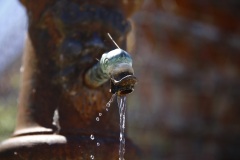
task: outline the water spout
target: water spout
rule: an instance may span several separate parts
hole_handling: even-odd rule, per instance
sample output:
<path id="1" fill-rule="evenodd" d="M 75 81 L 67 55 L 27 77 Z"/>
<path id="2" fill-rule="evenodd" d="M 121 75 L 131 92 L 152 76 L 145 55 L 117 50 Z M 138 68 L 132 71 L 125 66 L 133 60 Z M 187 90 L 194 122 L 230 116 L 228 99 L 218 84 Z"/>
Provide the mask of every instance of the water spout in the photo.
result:
<path id="1" fill-rule="evenodd" d="M 135 76 L 134 75 L 134 71 L 132 67 L 132 59 L 130 55 L 125 51 L 121 49 L 116 49 L 106 53 L 104 53 L 98 63 L 88 70 L 85 75 L 85 83 L 89 86 L 95 88 L 100 86 L 104 83 L 108 81 L 110 78 L 110 85 L 111 87 L 110 92 L 114 94 L 121 95 L 125 95 L 130 93 L 134 91 L 134 85 L 136 84 L 137 80 Z"/>

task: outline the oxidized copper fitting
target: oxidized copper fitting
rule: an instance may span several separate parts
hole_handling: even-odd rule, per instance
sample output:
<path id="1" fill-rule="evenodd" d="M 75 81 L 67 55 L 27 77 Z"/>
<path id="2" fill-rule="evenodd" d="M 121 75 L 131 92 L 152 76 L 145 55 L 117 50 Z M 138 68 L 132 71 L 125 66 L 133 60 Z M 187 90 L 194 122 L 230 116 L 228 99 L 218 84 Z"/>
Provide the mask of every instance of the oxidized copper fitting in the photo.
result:
<path id="1" fill-rule="evenodd" d="M 130 55 L 125 51 L 121 49 L 116 49 L 106 53 L 104 53 L 98 63 L 90 69 L 89 69 L 85 75 L 85 82 L 88 86 L 93 87 L 95 88 L 100 86 L 107 81 L 110 80 L 111 84 L 111 87 L 110 92 L 112 93 L 116 93 L 119 95 L 123 95 L 131 93 L 134 89 L 134 85 L 136 84 L 137 80 L 135 76 L 134 77 L 134 72 L 132 66 L 132 59 Z"/>

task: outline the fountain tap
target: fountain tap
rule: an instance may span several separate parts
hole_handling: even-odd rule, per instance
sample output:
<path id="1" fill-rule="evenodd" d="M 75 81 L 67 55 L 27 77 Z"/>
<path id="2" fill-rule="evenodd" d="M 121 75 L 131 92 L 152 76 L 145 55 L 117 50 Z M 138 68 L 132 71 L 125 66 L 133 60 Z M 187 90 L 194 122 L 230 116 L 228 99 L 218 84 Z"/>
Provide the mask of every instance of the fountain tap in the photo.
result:
<path id="1" fill-rule="evenodd" d="M 132 67 L 132 59 L 129 53 L 119 48 L 103 54 L 101 58 L 98 63 L 88 70 L 85 75 L 85 83 L 89 86 L 95 88 L 100 86 L 104 83 L 108 81 L 110 78 L 110 88 L 111 86 L 110 92 L 114 94 L 121 95 L 125 95 L 130 93 L 134 91 L 134 85 L 136 84 L 137 80 L 135 76 L 134 75 L 134 71 Z"/>

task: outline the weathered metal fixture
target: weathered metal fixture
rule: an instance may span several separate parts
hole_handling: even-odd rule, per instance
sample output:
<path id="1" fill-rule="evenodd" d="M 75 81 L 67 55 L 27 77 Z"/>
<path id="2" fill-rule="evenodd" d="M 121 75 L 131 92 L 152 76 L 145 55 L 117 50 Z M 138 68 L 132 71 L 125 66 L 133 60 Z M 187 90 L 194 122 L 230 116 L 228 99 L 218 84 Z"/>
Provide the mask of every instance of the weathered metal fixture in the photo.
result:
<path id="1" fill-rule="evenodd" d="M 22 77 L 21 90 L 19 98 L 17 122 L 15 131 L 12 137 L 0 144 L 0 159 L 9 160 L 27 160 L 32 159 L 36 160 L 59 159 L 77 160 L 90 159 L 90 155 L 94 154 L 96 159 L 109 160 L 118 159 L 119 133 L 119 128 L 118 109 L 115 101 L 113 105 L 108 113 L 101 117 L 100 121 L 96 123 L 95 117 L 100 113 L 105 112 L 105 106 L 111 95 L 108 91 L 109 84 L 103 84 L 96 88 L 91 88 L 91 80 L 85 81 L 87 78 L 85 73 L 97 62 L 96 58 L 100 59 L 102 54 L 114 49 L 115 47 L 107 36 L 107 32 L 111 34 L 123 50 L 126 42 L 126 36 L 130 29 L 130 24 L 127 19 L 136 9 L 141 3 L 137 0 L 129 1 L 119 0 L 115 1 L 109 0 L 100 1 L 96 0 L 89 1 L 81 0 L 44 0 L 40 1 L 30 0 L 21 0 L 28 12 L 29 22 L 28 36 L 24 55 L 23 64 L 24 71 Z M 136 81 L 129 63 L 121 63 L 119 67 L 115 67 L 110 73 L 112 86 L 111 92 L 115 93 L 124 94 L 131 92 Z M 125 158 L 133 160 L 138 159 L 136 155 L 137 150 L 131 142 L 127 138 L 126 153 Z M 89 137 L 93 133 L 102 146 L 96 149 L 96 144 L 91 141 Z M 114 50 L 121 53 L 129 62 L 129 56 L 122 50 Z M 85 84 L 89 82 L 90 86 Z"/>
<path id="2" fill-rule="evenodd" d="M 85 81 L 89 86 L 94 87 L 98 87 L 104 83 L 105 83 L 109 78 L 111 82 L 111 87 L 110 92 L 114 94 L 115 92 L 119 95 L 123 95 L 131 93 L 134 89 L 134 86 L 137 81 L 132 67 L 132 59 L 130 55 L 125 51 L 121 49 L 116 49 L 104 54 L 103 54 L 101 58 L 97 64 L 95 66 L 88 70 L 85 76 Z"/>

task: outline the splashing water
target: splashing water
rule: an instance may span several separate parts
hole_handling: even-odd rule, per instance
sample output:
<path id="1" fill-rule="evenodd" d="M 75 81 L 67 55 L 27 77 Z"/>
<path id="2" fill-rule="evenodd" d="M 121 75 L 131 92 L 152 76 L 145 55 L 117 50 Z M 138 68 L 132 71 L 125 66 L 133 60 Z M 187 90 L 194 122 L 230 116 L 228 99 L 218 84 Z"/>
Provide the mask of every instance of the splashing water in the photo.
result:
<path id="1" fill-rule="evenodd" d="M 119 160 L 124 160 L 125 146 L 125 139 L 124 135 L 125 123 L 126 107 L 126 96 L 118 96 L 117 99 L 119 109 L 120 119 L 120 136 L 119 140 L 120 138 L 119 153 Z"/>

